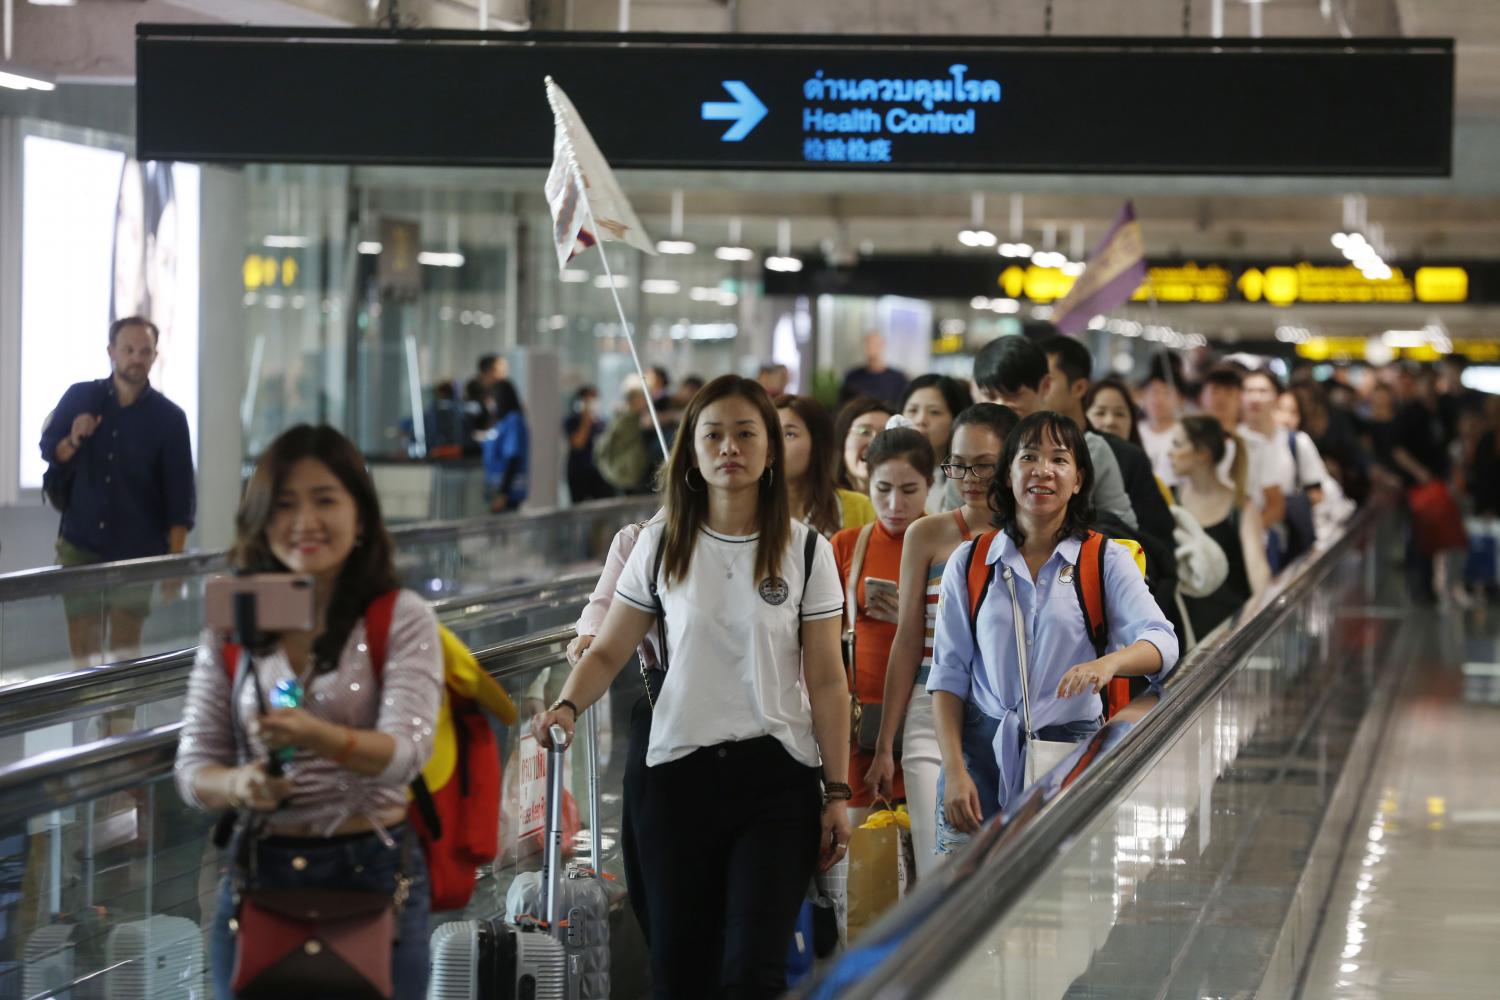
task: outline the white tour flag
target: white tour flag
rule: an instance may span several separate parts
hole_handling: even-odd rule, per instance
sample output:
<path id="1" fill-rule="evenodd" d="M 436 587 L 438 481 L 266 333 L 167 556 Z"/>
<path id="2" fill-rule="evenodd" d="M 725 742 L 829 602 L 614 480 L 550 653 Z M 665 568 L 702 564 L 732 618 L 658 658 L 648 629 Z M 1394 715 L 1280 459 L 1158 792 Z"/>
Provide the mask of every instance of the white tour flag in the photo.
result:
<path id="1" fill-rule="evenodd" d="M 570 259 L 601 240 L 620 240 L 654 255 L 656 251 L 609 166 L 572 103 L 562 89 L 548 76 L 545 81 L 548 99 L 555 119 L 554 160 L 544 188 L 554 222 L 554 240 L 561 269 Z"/>

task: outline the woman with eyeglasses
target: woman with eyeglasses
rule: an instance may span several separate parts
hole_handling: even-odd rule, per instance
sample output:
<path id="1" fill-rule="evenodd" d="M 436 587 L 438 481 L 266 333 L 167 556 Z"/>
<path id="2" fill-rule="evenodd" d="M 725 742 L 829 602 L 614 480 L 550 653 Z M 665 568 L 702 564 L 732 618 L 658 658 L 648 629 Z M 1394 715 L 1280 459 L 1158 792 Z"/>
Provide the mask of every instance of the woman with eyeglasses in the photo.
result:
<path id="1" fill-rule="evenodd" d="M 871 440 L 885 428 L 887 422 L 895 411 L 883 401 L 867 396 L 859 396 L 850 400 L 839 410 L 835 430 L 835 440 L 841 448 L 836 476 L 836 485 L 841 489 L 863 494 L 868 489 L 868 469 L 864 460 L 864 453 Z"/>
<path id="2" fill-rule="evenodd" d="M 935 864 L 937 788 L 941 761 L 926 682 L 930 670 L 939 591 L 947 559 L 960 544 L 992 525 L 993 513 L 988 500 L 989 485 L 995 474 L 1006 437 L 1019 420 L 1013 410 L 995 403 L 977 403 L 962 411 L 954 423 L 952 449 L 940 467 L 945 479 L 955 484 L 964 505 L 948 513 L 924 518 L 907 530 L 901 552 L 896 629 L 886 666 L 881 727 L 864 781 L 870 795 L 894 795 L 898 739 L 902 753 L 901 768 L 910 816 L 919 878 Z"/>

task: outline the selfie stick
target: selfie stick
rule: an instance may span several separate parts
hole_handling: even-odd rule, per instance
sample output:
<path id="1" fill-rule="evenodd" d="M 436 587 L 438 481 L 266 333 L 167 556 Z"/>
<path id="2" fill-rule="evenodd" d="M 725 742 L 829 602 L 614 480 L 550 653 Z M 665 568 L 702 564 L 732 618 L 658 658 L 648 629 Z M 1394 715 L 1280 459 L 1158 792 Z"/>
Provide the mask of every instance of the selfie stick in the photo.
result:
<path id="1" fill-rule="evenodd" d="M 257 622 L 257 595 L 252 591 L 241 591 L 233 595 L 234 632 L 247 670 L 253 670 L 252 661 L 253 651 L 259 644 L 260 637 Z M 284 773 L 284 764 L 277 754 L 271 753 L 267 762 L 267 774 L 272 777 L 281 777 Z M 261 699 L 258 676 L 252 675 L 251 680 L 256 686 L 257 700 Z M 262 703 L 261 712 L 265 711 Z M 233 705 L 231 710 L 238 710 Z"/>

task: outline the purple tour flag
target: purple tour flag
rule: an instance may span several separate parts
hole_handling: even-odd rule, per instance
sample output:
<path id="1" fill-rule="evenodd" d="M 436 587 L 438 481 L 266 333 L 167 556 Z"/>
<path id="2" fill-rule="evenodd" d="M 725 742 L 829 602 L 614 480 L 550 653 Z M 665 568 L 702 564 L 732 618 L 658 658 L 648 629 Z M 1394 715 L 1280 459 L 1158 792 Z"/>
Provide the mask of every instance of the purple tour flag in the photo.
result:
<path id="1" fill-rule="evenodd" d="M 1069 292 L 1054 308 L 1052 322 L 1061 333 L 1075 334 L 1086 328 L 1091 318 L 1104 314 L 1130 299 L 1147 275 L 1142 234 L 1131 202 L 1127 201 L 1109 230 L 1089 256 L 1085 270 Z"/>

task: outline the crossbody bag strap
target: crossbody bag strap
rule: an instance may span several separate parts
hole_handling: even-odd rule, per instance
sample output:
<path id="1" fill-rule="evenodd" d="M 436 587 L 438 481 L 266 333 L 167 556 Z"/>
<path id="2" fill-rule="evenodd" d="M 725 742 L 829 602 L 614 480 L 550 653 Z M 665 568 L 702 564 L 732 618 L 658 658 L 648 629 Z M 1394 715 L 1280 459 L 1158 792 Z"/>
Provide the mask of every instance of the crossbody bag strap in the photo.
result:
<path id="1" fill-rule="evenodd" d="M 1024 617 L 1019 606 L 1013 572 L 1008 566 L 1001 571 L 1008 588 L 1012 604 L 1016 647 L 1021 687 L 1021 700 L 1025 737 L 1028 742 L 1035 738 L 1029 699 L 1029 658 L 1027 652 Z"/>
<path id="2" fill-rule="evenodd" d="M 846 578 L 845 641 L 852 644 L 858 612 L 858 581 L 873 531 L 873 523 L 861 527 L 851 559 L 849 570 Z M 851 691 L 856 689 L 854 674 L 856 669 L 851 654 L 849 667 L 851 674 Z"/>

